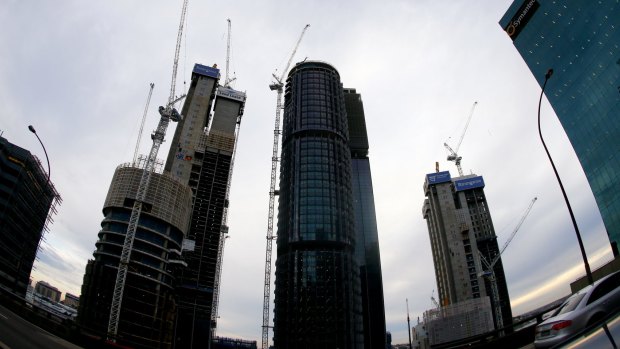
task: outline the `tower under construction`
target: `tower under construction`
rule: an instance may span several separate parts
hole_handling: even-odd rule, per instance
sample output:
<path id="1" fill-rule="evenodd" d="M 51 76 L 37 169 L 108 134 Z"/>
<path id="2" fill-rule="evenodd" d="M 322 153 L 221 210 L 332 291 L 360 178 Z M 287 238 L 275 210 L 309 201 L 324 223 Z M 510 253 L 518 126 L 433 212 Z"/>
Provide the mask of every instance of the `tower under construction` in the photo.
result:
<path id="1" fill-rule="evenodd" d="M 220 76 L 218 68 L 196 64 L 193 70 L 190 87 L 181 114 L 185 117 L 178 124 L 167 159 L 165 170 L 192 189 L 192 204 L 190 224 L 183 248 L 183 260 L 188 265 L 180 270 L 177 285 L 178 304 L 177 319 L 175 327 L 175 348 L 199 348 L 210 342 L 216 327 L 220 275 L 224 242 L 228 231 L 226 223 L 226 212 L 229 204 L 228 195 L 238 132 L 245 105 L 246 95 L 229 87 L 217 86 Z"/>

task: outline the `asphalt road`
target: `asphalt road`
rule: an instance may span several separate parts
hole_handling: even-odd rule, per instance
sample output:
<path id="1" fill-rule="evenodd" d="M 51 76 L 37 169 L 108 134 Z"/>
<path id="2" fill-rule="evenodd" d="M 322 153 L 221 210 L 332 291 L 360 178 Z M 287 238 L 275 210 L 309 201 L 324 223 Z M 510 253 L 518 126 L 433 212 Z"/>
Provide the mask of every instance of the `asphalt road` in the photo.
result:
<path id="1" fill-rule="evenodd" d="M 0 348 L 5 349 L 39 349 L 43 348 L 50 349 L 80 349 L 82 348 L 53 335 L 46 331 L 28 322 L 4 307 L 0 306 Z"/>

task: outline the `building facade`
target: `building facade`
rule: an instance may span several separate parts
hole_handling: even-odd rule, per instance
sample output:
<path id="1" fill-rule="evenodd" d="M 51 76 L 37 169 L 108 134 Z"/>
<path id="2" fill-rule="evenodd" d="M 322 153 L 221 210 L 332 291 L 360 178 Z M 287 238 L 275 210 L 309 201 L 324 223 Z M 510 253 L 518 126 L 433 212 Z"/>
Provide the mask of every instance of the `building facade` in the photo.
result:
<path id="1" fill-rule="evenodd" d="M 79 301 L 80 297 L 69 293 L 65 293 L 65 297 L 63 301 L 65 305 L 69 306 L 76 309 L 79 307 Z"/>
<path id="2" fill-rule="evenodd" d="M 55 287 L 44 281 L 38 281 L 35 285 L 35 290 L 34 288 L 35 293 L 39 295 L 44 298 L 47 298 L 55 302 L 60 302 L 61 295 L 61 291 L 60 291 Z"/>
<path id="3" fill-rule="evenodd" d="M 178 297 L 178 309 L 175 330 L 175 348 L 199 348 L 212 341 L 217 324 L 217 310 L 224 241 L 228 232 L 226 217 L 229 203 L 228 196 L 239 126 L 244 110 L 246 94 L 228 87 L 218 86 L 219 72 L 217 68 L 196 64 L 193 71 L 191 85 L 182 112 L 183 118 L 177 126 L 166 164 L 165 170 L 192 190 L 192 204 L 190 224 L 183 251 L 183 260 L 187 263 L 187 267 L 181 268 L 176 289 Z"/>
<path id="4" fill-rule="evenodd" d="M 126 278 L 119 320 L 117 343 L 138 348 L 171 348 L 173 335 L 176 305 L 174 288 L 178 274 L 182 244 L 190 218 L 191 190 L 176 179 L 158 170 L 152 174 L 136 230 Z M 140 162 L 133 164 L 122 164 L 115 171 L 103 208 L 104 216 L 92 260 L 88 261 L 83 281 L 78 312 L 78 322 L 87 332 L 106 337 L 110 311 L 120 258 L 138 187 L 141 180 L 146 159 L 142 158 Z"/>
<path id="5" fill-rule="evenodd" d="M 480 176 L 468 175 L 452 179 L 448 171 L 427 174 L 424 185 L 425 199 L 422 210 L 423 216 L 427 222 L 433 257 L 439 300 L 438 305 L 443 307 L 474 299 L 490 297 L 496 329 L 512 324 L 512 314 L 506 281 L 501 258 L 494 265 L 493 270 L 498 292 L 498 302 L 494 302 L 494 296 L 489 278 L 482 276 L 492 271 L 485 269 L 482 258 L 490 264 L 500 253 L 489 208 L 484 192 L 484 179 Z M 502 323 L 495 321 L 498 317 L 495 311 L 499 306 Z"/>
<path id="6" fill-rule="evenodd" d="M 351 180 L 351 152 L 349 147 L 348 124 L 340 75 L 333 66 L 317 61 L 305 61 L 296 65 L 288 74 L 285 92 L 278 218 L 274 319 L 274 347 L 279 348 L 361 348 L 363 344 L 362 310 L 358 263 L 355 253 L 355 221 Z"/>
<path id="7" fill-rule="evenodd" d="M 577 0 L 558 1 L 515 0 L 499 22 L 513 41 L 514 45 L 541 86 L 544 82 L 546 72 L 551 68 L 555 71 L 546 86 L 545 93 L 569 139 L 585 173 L 597 203 L 615 255 L 618 255 L 618 244 L 620 240 L 620 154 L 620 119 L 616 116 L 620 115 L 620 30 L 620 4 L 615 0 L 603 0 L 595 2 L 585 2 Z"/>
<path id="8" fill-rule="evenodd" d="M 348 122 L 349 140 L 349 145 L 351 153 L 351 177 L 355 223 L 354 227 L 355 231 L 356 251 L 360 275 L 364 337 L 364 348 L 379 348 L 386 340 L 386 334 L 385 313 L 380 253 L 370 163 L 368 156 L 369 145 L 364 112 L 361 96 L 355 89 L 345 88 L 343 91 Z"/>
<path id="9" fill-rule="evenodd" d="M 4 138 L 0 136 L 0 289 L 23 298 L 26 294 L 30 282 L 29 278 L 41 239 L 48 228 L 52 215 L 56 213 L 56 206 L 61 200 L 53 185 L 38 159 L 27 150 L 13 144 Z"/>

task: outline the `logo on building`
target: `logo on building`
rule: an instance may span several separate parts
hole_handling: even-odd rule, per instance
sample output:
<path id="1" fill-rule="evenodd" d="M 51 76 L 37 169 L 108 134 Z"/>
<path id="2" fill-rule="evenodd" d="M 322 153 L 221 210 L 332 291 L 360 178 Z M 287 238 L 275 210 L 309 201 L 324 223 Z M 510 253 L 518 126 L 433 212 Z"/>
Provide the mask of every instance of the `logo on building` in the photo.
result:
<path id="1" fill-rule="evenodd" d="M 506 28 L 504 28 L 507 33 L 511 38 L 514 41 L 523 28 L 527 23 L 533 15 L 540 5 L 536 0 L 526 0 L 519 9 L 515 15 L 510 21 Z"/>

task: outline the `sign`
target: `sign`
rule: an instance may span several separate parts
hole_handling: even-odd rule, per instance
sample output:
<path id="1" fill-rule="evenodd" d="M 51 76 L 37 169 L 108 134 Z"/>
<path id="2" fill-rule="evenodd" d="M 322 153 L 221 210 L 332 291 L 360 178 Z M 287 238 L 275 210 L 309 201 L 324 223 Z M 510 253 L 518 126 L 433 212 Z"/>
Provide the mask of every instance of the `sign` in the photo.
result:
<path id="1" fill-rule="evenodd" d="M 182 251 L 194 251 L 195 249 L 195 240 L 187 239 L 183 239 L 182 246 Z"/>
<path id="2" fill-rule="evenodd" d="M 245 102 L 246 98 L 246 94 L 243 92 L 237 91 L 233 89 L 221 86 L 217 90 L 216 94 L 217 96 L 231 99 L 243 102 Z"/>
<path id="3" fill-rule="evenodd" d="M 519 9 L 516 13 L 514 17 L 510 20 L 506 28 L 504 28 L 507 33 L 511 38 L 514 41 L 520 32 L 530 19 L 538 8 L 540 6 L 537 0 L 526 0 Z"/>
<path id="4" fill-rule="evenodd" d="M 208 76 L 217 79 L 219 79 L 220 75 L 219 73 L 219 69 L 202 65 L 200 64 L 195 64 L 193 71 L 193 73 L 205 76 Z"/>
<path id="5" fill-rule="evenodd" d="M 455 181 L 454 183 L 455 187 L 455 191 L 461 191 L 476 188 L 484 188 L 485 184 L 482 176 L 476 176 L 478 177 L 474 177 Z"/>
<path id="6" fill-rule="evenodd" d="M 428 185 L 435 184 L 437 184 L 451 181 L 451 179 L 449 171 L 445 171 L 441 172 L 433 173 L 427 175 L 426 181 Z"/>

